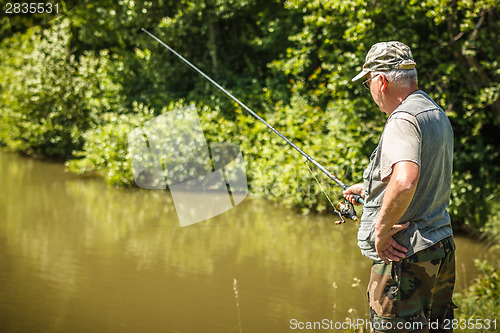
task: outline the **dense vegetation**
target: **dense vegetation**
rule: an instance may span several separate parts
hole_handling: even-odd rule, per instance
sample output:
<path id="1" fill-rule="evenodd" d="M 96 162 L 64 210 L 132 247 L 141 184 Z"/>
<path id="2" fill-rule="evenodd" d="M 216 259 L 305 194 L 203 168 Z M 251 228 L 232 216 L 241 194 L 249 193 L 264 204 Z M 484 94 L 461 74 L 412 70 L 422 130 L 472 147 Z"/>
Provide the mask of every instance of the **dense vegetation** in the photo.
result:
<path id="1" fill-rule="evenodd" d="M 79 172 L 98 171 L 113 185 L 133 185 L 133 179 L 127 154 L 127 135 L 132 129 L 155 116 L 182 106 L 196 104 L 209 142 L 237 142 L 243 151 L 252 192 L 298 207 L 305 211 L 329 209 L 327 202 L 304 165 L 302 157 L 273 134 L 139 29 L 146 28 L 193 62 L 347 183 L 358 182 L 381 132 L 384 118 L 362 86 L 349 80 L 359 71 L 370 45 L 381 40 L 400 40 L 411 46 L 418 65 L 420 87 L 431 95 L 447 112 L 455 131 L 455 162 L 451 212 L 455 226 L 480 230 L 488 219 L 500 193 L 500 77 L 498 33 L 500 29 L 500 0 L 426 0 L 422 1 L 266 0 L 94 1 L 82 0 L 64 15 L 45 24 L 28 29 L 9 29 L 8 17 L 3 19 L 0 31 L 0 144 L 16 151 L 65 159 L 71 171 Z M 331 195 L 340 196 L 340 188 L 320 176 Z"/>

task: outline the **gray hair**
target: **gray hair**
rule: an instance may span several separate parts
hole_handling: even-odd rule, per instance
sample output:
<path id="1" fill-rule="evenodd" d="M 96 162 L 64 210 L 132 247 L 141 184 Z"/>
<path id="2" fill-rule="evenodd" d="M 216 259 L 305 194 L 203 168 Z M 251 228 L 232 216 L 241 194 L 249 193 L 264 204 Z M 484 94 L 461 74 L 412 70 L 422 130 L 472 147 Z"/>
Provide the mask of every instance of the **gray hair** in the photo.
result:
<path id="1" fill-rule="evenodd" d="M 415 68 L 410 70 L 395 70 L 380 72 L 372 72 L 372 77 L 376 76 L 374 75 L 384 74 L 388 81 L 397 85 L 397 86 L 408 87 L 415 83 L 416 85 L 418 82 L 417 72 Z"/>

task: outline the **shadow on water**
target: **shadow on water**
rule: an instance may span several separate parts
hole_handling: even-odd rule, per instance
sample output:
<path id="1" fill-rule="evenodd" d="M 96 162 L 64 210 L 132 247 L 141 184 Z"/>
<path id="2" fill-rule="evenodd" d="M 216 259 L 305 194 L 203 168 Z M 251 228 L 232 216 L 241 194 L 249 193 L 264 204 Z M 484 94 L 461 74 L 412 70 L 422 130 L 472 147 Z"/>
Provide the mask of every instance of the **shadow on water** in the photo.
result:
<path id="1" fill-rule="evenodd" d="M 234 209 L 207 221 L 181 228 L 169 192 L 139 189 L 127 190 L 112 189 L 98 179 L 80 177 L 66 173 L 60 164 L 42 162 L 7 153 L 0 153 L 0 263 L 0 321 L 5 332 L 238 332 L 239 321 L 243 332 L 289 332 L 291 319 L 302 321 L 319 321 L 325 318 L 339 322 L 348 318 L 368 318 L 364 293 L 371 261 L 361 256 L 356 245 L 356 224 L 335 225 L 329 216 L 304 216 L 265 201 L 248 198 Z M 472 261 L 477 256 L 487 256 L 489 252 L 473 241 L 460 238 L 458 242 L 458 288 L 465 286 L 475 273 Z M 235 278 L 238 296 L 235 300 Z"/>

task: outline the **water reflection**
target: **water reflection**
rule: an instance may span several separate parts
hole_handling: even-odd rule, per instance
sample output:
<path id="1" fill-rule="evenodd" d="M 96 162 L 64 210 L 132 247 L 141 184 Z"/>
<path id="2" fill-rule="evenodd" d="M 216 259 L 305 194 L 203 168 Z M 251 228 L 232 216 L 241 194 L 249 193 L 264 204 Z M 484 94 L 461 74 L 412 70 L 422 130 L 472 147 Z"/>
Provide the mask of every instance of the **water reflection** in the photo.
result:
<path id="1" fill-rule="evenodd" d="M 181 229 L 168 192 L 148 190 L 119 190 L 110 188 L 98 179 L 78 177 L 64 172 L 61 165 L 22 158 L 12 154 L 0 153 L 0 264 L 0 321 L 4 332 L 231 332 L 239 325 L 232 279 L 237 278 L 243 332 L 289 332 L 289 320 L 312 321 L 326 318 L 341 322 L 347 317 L 366 318 L 365 288 L 370 261 L 361 256 L 355 242 L 356 228 L 355 224 L 335 225 L 328 216 L 303 216 L 261 200 L 247 199 L 235 208 L 208 221 Z M 458 239 L 459 249 L 463 243 L 466 251 L 457 253 L 459 272 L 459 287 L 474 274 L 471 254 L 481 253 L 478 244 Z"/>

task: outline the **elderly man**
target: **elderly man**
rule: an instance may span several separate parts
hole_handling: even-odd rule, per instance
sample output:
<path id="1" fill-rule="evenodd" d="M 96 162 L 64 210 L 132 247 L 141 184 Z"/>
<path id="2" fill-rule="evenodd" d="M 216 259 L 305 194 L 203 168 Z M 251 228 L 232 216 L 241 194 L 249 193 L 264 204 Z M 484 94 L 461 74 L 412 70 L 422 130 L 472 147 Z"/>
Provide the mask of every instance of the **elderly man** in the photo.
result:
<path id="1" fill-rule="evenodd" d="M 452 172 L 453 144 L 453 132 L 446 114 L 430 97 L 418 88 L 416 65 L 409 47 L 401 42 L 382 42 L 374 45 L 367 54 L 362 71 L 352 81 L 365 78 L 364 84 L 370 91 L 374 101 L 388 117 L 385 127 L 377 147 L 371 155 L 370 162 L 364 173 L 364 183 L 351 186 L 344 193 L 345 197 L 354 203 L 353 194 L 360 194 L 365 200 L 358 236 L 358 243 L 363 255 L 373 260 L 368 292 L 372 329 L 378 332 L 446 332 L 451 330 L 454 306 L 452 296 L 455 280 L 455 248 L 450 218 L 446 209 L 449 203 Z"/>

